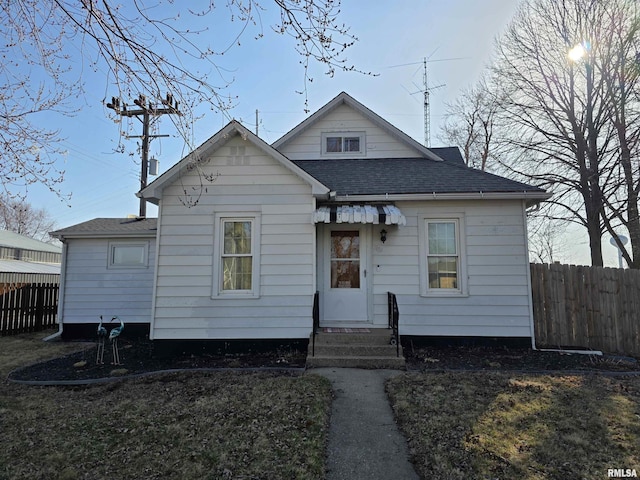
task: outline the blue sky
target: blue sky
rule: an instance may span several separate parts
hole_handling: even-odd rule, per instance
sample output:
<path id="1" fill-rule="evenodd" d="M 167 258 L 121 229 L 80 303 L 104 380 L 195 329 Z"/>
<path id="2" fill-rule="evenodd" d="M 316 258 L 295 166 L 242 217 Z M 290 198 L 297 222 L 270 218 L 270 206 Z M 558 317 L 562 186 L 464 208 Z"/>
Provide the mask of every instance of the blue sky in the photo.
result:
<path id="1" fill-rule="evenodd" d="M 322 66 L 311 67 L 313 82 L 308 85 L 309 107 L 312 113 L 341 92 L 345 91 L 418 141 L 423 142 L 422 59 L 428 57 L 429 85 L 442 86 L 431 91 L 431 146 L 439 146 L 438 133 L 447 101 L 452 103 L 463 89 L 472 85 L 490 61 L 495 37 L 503 32 L 516 10 L 518 0 L 380 0 L 343 0 L 341 19 L 360 40 L 347 51 L 348 60 L 362 70 L 376 72 L 377 76 L 338 72 L 332 79 L 324 75 Z M 98 217 L 120 217 L 138 213 L 139 157 L 113 153 L 119 141 L 120 128 L 110 117 L 102 102 L 116 92 L 99 72 L 85 75 L 88 86 L 86 96 L 77 100 L 78 114 L 73 117 L 44 117 L 44 121 L 59 127 L 67 154 L 60 164 L 66 171 L 66 180 L 61 191 L 73 194 L 68 204 L 41 188 L 30 188 L 28 199 L 34 207 L 47 209 L 60 228 Z M 253 131 L 255 127 L 255 110 L 259 110 L 260 136 L 270 144 L 305 119 L 303 96 L 295 93 L 303 88 L 303 72 L 292 39 L 270 32 L 278 11 L 266 0 L 264 4 L 270 9 L 261 14 L 264 38 L 254 40 L 257 29 L 246 31 L 239 45 L 220 58 L 219 64 L 228 70 L 227 78 L 234 80 L 228 89 L 229 94 L 238 97 L 237 106 L 227 114 L 242 122 Z M 159 159 L 161 174 L 187 153 L 169 118 L 165 116 L 160 119 L 156 133 L 172 137 L 152 140 L 151 156 Z M 240 25 L 229 22 L 227 13 L 221 5 L 214 14 L 204 19 L 210 30 L 204 34 L 218 48 L 236 33 Z M 204 116 L 193 127 L 193 140 L 197 146 L 227 123 L 228 118 L 203 107 L 199 112 Z M 122 141 L 134 152 L 136 139 Z M 133 134 L 141 134 L 141 128 L 134 119 Z M 156 216 L 157 210 L 149 204 L 147 216 Z M 567 261 L 580 262 L 581 258 L 572 258 Z"/>
<path id="2" fill-rule="evenodd" d="M 423 118 L 422 95 L 418 92 L 422 87 L 422 59 L 427 56 L 432 60 L 463 58 L 459 60 L 429 62 L 430 85 L 445 85 L 431 92 L 432 145 L 438 145 L 437 135 L 445 103 L 453 101 L 461 90 L 475 81 L 490 58 L 494 37 L 501 32 L 515 11 L 516 0 L 380 1 L 344 0 L 340 19 L 351 26 L 351 32 L 360 39 L 347 53 L 349 61 L 363 70 L 377 72 L 378 77 L 338 72 L 332 79 L 325 76 L 322 67 L 312 66 L 313 81 L 308 87 L 309 108 L 313 112 L 344 90 L 417 140 L 423 142 Z M 70 206 L 42 188 L 30 187 L 28 199 L 35 208 L 46 208 L 60 228 L 97 217 L 117 217 L 138 212 L 139 157 L 113 153 L 120 136 L 119 126 L 112 120 L 102 102 L 116 92 L 105 83 L 105 77 L 99 73 L 84 73 L 87 90 L 86 97 L 77 99 L 78 114 L 73 117 L 43 115 L 43 123 L 59 128 L 67 155 L 58 162 L 66 172 L 62 192 L 71 193 Z M 292 39 L 272 33 L 269 28 L 274 23 L 276 11 L 269 1 L 264 1 L 270 9 L 262 14 L 264 37 L 254 41 L 256 30 L 246 32 L 240 43 L 218 62 L 229 71 L 228 78 L 234 79 L 227 93 L 238 97 L 237 107 L 228 114 L 255 130 L 255 109 L 260 111 L 260 137 L 271 143 L 305 119 L 303 96 L 295 93 L 303 88 L 303 73 Z M 184 146 L 169 118 L 161 117 L 157 133 L 172 137 L 152 140 L 150 155 L 159 159 L 161 173 L 185 155 Z M 216 46 L 225 44 L 241 25 L 228 22 L 228 15 L 222 6 L 208 18 L 210 41 Z M 228 118 L 202 107 L 203 118 L 194 125 L 194 144 L 201 143 L 227 123 Z M 140 123 L 134 119 L 133 134 L 141 134 Z M 136 139 L 125 140 L 126 146 L 135 151 Z M 155 215 L 156 209 L 149 208 L 148 215 Z"/>

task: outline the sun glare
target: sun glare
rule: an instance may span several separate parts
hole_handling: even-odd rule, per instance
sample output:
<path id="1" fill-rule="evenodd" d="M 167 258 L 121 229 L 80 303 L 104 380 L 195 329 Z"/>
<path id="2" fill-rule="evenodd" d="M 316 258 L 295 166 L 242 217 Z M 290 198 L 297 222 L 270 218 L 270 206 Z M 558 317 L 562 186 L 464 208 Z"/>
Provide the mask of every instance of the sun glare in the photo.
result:
<path id="1" fill-rule="evenodd" d="M 583 44 L 578 44 L 568 51 L 568 55 L 569 59 L 573 61 L 578 61 L 582 59 L 586 56 L 587 52 L 587 51 Z"/>

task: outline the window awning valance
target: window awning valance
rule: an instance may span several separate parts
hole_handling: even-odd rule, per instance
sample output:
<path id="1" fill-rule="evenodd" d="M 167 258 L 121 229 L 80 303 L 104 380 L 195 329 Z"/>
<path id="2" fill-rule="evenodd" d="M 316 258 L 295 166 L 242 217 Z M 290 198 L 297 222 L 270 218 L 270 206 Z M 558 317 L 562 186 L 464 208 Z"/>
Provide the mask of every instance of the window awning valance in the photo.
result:
<path id="1" fill-rule="evenodd" d="M 313 223 L 351 223 L 374 224 L 399 225 L 406 225 L 406 218 L 398 208 L 393 205 L 330 205 L 318 207 L 313 215 Z"/>

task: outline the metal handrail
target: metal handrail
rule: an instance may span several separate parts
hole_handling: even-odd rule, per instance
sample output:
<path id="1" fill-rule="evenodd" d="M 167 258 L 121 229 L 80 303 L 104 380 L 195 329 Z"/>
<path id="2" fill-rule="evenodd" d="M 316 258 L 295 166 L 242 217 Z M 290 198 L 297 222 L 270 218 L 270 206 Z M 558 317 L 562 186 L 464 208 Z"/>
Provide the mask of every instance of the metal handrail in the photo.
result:
<path id="1" fill-rule="evenodd" d="M 388 318 L 389 328 L 392 329 L 392 336 L 391 343 L 396 345 L 397 356 L 400 357 L 400 349 L 399 326 L 399 312 L 396 295 L 388 291 Z"/>
<path id="2" fill-rule="evenodd" d="M 315 341 L 316 335 L 320 327 L 319 322 L 319 293 L 317 290 L 314 295 L 313 308 L 312 312 L 313 320 L 312 344 L 312 356 L 315 356 Z"/>

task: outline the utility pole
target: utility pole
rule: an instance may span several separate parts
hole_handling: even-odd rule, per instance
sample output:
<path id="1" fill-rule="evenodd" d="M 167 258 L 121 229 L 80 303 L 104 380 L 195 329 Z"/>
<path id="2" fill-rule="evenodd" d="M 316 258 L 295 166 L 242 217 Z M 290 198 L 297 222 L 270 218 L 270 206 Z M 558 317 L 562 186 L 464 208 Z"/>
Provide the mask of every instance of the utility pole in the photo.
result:
<path id="1" fill-rule="evenodd" d="M 116 113 L 122 117 L 135 117 L 142 121 L 143 128 L 141 136 L 132 136 L 127 138 L 142 138 L 142 144 L 141 175 L 140 184 L 140 190 L 144 189 L 147 185 L 149 157 L 149 144 L 152 138 L 163 137 L 168 137 L 168 135 L 150 135 L 149 130 L 151 118 L 160 116 L 166 114 L 173 114 L 182 115 L 178 108 L 178 102 L 174 100 L 173 96 L 168 93 L 165 99 L 162 100 L 162 106 L 155 105 L 147 101 L 145 96 L 141 94 L 132 102 L 139 108 L 133 109 L 128 109 L 126 104 L 121 102 L 119 98 L 113 96 L 111 103 L 107 103 L 107 108 L 113 109 Z M 146 217 L 146 200 L 140 197 L 140 208 L 139 215 L 142 219 Z"/>

